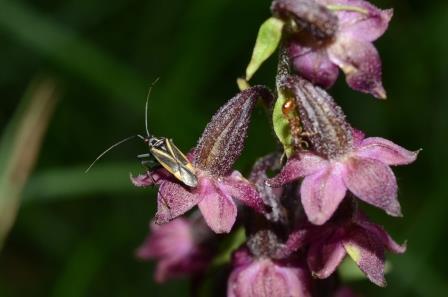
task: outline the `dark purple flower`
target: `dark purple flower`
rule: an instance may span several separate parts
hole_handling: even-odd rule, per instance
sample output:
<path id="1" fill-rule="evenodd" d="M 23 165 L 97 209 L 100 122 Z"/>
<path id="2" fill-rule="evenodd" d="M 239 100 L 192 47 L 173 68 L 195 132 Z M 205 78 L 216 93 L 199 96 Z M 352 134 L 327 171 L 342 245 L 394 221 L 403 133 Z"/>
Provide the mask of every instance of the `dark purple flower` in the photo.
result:
<path id="1" fill-rule="evenodd" d="M 382 85 L 381 79 L 382 73 L 380 57 L 372 42 L 379 38 L 386 30 L 393 13 L 392 9 L 381 10 L 364 0 L 316 0 L 315 2 L 321 5 L 320 11 L 326 8 L 327 12 L 319 14 L 319 18 L 308 20 L 308 23 L 321 23 L 328 19 L 327 23 L 335 29 L 335 34 L 324 36 L 316 35 L 305 30 L 293 35 L 289 40 L 289 53 L 296 71 L 301 75 L 312 82 L 326 88 L 332 87 L 338 76 L 338 67 L 345 73 L 347 82 L 353 89 L 371 94 L 378 98 L 386 98 L 386 93 Z M 306 10 L 296 8 L 311 0 L 279 0 L 274 2 L 286 4 L 273 6 L 274 13 L 281 15 L 292 15 L 294 20 L 303 18 L 310 9 Z M 329 16 L 325 16 L 330 12 L 337 17 L 337 26 Z"/>
<path id="2" fill-rule="evenodd" d="M 158 224 L 166 223 L 174 218 L 183 214 L 197 204 L 205 220 L 212 230 L 217 233 L 229 233 L 235 221 L 238 212 L 234 198 L 261 213 L 264 209 L 263 202 L 253 184 L 248 181 L 238 171 L 232 171 L 233 164 L 242 152 L 249 122 L 252 111 L 258 98 L 270 98 L 272 94 L 265 88 L 256 86 L 241 92 L 225 104 L 215 115 L 207 126 L 195 150 L 189 156 L 195 168 L 199 186 L 192 188 L 188 187 L 170 175 L 163 168 L 131 179 L 136 186 L 147 186 L 156 183 L 160 185 L 158 196 L 158 210 L 154 220 Z"/>
<path id="3" fill-rule="evenodd" d="M 313 224 L 322 225 L 330 218 L 346 195 L 347 189 L 351 191 L 355 196 L 370 204 L 383 209 L 392 216 L 401 216 L 401 211 L 397 196 L 397 181 L 389 166 L 408 164 L 416 160 L 418 152 L 409 151 L 385 139 L 376 137 L 364 138 L 364 134 L 351 128 L 346 121 L 341 109 L 325 91 L 298 77 L 290 76 L 283 81 L 281 87 L 293 94 L 296 100 L 304 130 L 310 134 L 308 138 L 311 145 L 310 151 L 298 151 L 295 156 L 291 157 L 278 175 L 266 182 L 273 187 L 278 187 L 303 177 L 300 189 L 300 195 L 303 206 L 308 218 Z"/>
<path id="4" fill-rule="evenodd" d="M 150 233 L 144 242 L 137 251 L 137 256 L 142 259 L 147 260 L 152 259 L 158 261 L 155 276 L 156 282 L 163 282 L 171 278 L 195 275 L 203 272 L 209 263 L 211 259 L 209 251 L 202 245 L 204 238 L 201 233 L 203 223 L 199 222 L 192 222 L 186 219 L 178 218 L 164 225 L 157 225 L 152 223 L 150 226 Z"/>
<path id="5" fill-rule="evenodd" d="M 384 275 L 385 259 L 384 254 L 386 250 L 395 253 L 403 253 L 406 249 L 406 245 L 400 245 L 395 242 L 383 228 L 369 221 L 367 217 L 358 211 L 353 216 L 342 220 L 332 220 L 323 226 L 313 227 L 308 231 L 310 236 L 312 237 L 307 256 L 308 265 L 314 276 L 323 279 L 329 277 L 336 269 L 347 254 L 355 261 L 357 265 L 371 281 L 379 286 L 386 286 Z"/>
<path id="6" fill-rule="evenodd" d="M 228 297 L 307 297 L 311 296 L 309 289 L 310 281 L 308 271 L 295 261 L 279 260 L 273 260 L 267 257 L 255 258 L 251 255 L 247 249 L 243 248 L 235 253 L 233 259 L 233 269 L 228 281 L 227 294 Z"/>

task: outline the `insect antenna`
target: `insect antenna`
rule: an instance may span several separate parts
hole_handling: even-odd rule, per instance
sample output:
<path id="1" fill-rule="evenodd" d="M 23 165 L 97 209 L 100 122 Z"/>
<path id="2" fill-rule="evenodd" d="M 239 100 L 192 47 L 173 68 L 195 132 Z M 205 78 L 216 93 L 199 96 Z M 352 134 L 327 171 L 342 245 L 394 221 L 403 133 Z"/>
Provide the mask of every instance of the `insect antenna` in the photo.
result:
<path id="1" fill-rule="evenodd" d="M 90 165 L 86 170 L 85 173 L 86 173 L 92 168 L 94 164 L 108 152 L 114 148 L 127 141 L 136 137 L 138 137 L 134 135 L 129 137 L 128 137 L 114 144 L 107 149 L 98 156 Z"/>
<path id="2" fill-rule="evenodd" d="M 158 82 L 159 78 L 156 78 L 153 82 L 149 88 L 146 100 L 145 107 L 145 127 L 148 138 L 150 137 L 149 129 L 148 124 L 148 115 L 149 99 L 152 89 L 157 82 Z"/>

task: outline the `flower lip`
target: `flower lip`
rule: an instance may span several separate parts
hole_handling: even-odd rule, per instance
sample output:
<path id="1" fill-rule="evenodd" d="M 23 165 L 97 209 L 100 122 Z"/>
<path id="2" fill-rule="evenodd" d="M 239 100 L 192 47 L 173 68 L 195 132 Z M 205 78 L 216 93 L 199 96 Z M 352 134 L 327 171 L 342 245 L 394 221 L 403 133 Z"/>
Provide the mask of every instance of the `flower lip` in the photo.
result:
<path id="1" fill-rule="evenodd" d="M 228 297 L 246 296 L 259 297 L 311 297 L 309 273 L 302 263 L 293 258 L 285 260 L 275 260 L 264 257 L 260 258 L 255 258 L 243 247 L 236 251 L 233 256 L 233 269 L 228 279 L 227 294 Z"/>

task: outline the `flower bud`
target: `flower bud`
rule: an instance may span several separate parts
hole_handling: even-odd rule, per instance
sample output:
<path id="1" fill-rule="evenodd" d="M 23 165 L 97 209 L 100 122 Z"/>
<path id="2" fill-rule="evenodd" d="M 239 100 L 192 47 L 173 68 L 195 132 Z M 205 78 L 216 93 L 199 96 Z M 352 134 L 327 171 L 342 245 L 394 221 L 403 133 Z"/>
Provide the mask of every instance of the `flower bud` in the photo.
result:
<path id="1" fill-rule="evenodd" d="M 338 26 L 338 20 L 336 16 L 324 6 L 319 4 L 313 0 L 275 0 L 272 4 L 271 9 L 275 15 L 286 20 L 292 20 L 300 27 L 297 29 L 303 29 L 309 32 L 315 38 L 320 40 L 325 39 L 330 39 L 336 33 Z"/>
<path id="2" fill-rule="evenodd" d="M 223 106 L 219 109 L 205 129 L 195 151 L 195 155 L 194 166 L 199 169 L 205 171 L 214 176 L 222 176 L 227 175 L 231 172 L 233 165 L 242 152 L 252 112 L 258 98 L 272 98 L 270 91 L 266 88 L 261 86 L 256 86 L 241 92 L 231 99 Z"/>
<path id="3" fill-rule="evenodd" d="M 346 121 L 342 109 L 336 104 L 331 96 L 324 90 L 297 76 L 288 76 L 281 81 L 279 86 L 282 92 L 292 96 L 296 101 L 302 124 L 314 151 L 323 156 L 329 158 L 334 158 L 342 155 L 349 151 L 353 146 L 352 129 Z"/>

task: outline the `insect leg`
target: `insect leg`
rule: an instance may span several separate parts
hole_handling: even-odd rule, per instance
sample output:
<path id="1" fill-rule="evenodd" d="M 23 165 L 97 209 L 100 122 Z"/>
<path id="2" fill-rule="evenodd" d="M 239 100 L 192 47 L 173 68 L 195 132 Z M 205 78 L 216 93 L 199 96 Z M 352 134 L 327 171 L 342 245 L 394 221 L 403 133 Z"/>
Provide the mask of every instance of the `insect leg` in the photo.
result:
<path id="1" fill-rule="evenodd" d="M 137 159 L 138 158 L 140 159 L 149 157 L 152 155 L 149 153 L 144 153 L 146 154 L 141 154 L 137 155 Z"/>

